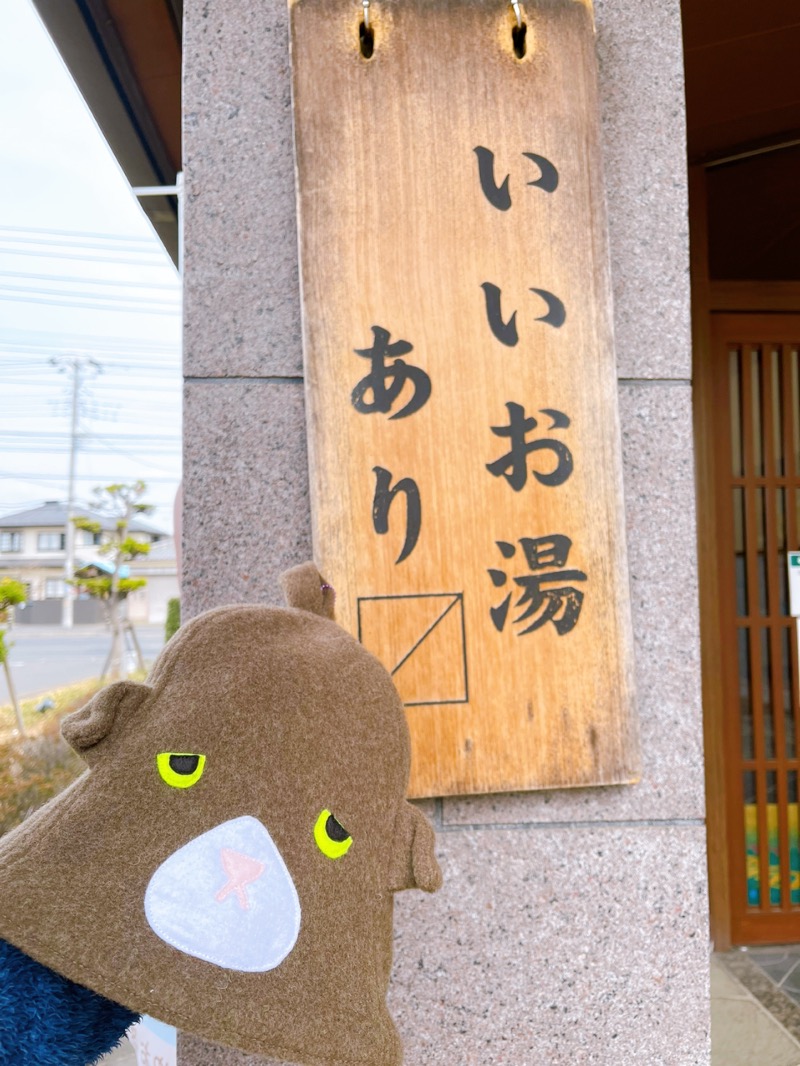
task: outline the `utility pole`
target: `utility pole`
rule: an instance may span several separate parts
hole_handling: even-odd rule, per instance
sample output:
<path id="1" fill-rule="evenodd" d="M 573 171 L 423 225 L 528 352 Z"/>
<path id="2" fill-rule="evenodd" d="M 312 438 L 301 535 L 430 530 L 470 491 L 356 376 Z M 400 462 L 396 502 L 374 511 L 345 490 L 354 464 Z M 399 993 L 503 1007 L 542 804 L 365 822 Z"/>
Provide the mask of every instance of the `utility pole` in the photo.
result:
<path id="1" fill-rule="evenodd" d="M 67 507 L 65 535 L 66 554 L 65 559 L 64 592 L 62 603 L 62 627 L 69 628 L 73 627 L 74 615 L 73 587 L 69 583 L 74 573 L 75 528 L 73 523 L 75 502 L 75 473 L 76 443 L 78 419 L 78 403 L 81 367 L 80 361 L 76 359 L 73 362 L 73 374 L 71 408 L 71 421 Z"/>
<path id="2" fill-rule="evenodd" d="M 67 359 L 52 358 L 50 362 L 62 372 L 72 373 L 71 402 L 71 421 L 66 522 L 65 531 L 64 595 L 62 601 L 62 627 L 72 628 L 74 621 L 74 600 L 73 587 L 68 583 L 74 578 L 75 560 L 75 477 L 81 373 L 85 367 L 90 366 L 99 372 L 101 368 L 96 361 L 82 357 L 75 356 Z"/>

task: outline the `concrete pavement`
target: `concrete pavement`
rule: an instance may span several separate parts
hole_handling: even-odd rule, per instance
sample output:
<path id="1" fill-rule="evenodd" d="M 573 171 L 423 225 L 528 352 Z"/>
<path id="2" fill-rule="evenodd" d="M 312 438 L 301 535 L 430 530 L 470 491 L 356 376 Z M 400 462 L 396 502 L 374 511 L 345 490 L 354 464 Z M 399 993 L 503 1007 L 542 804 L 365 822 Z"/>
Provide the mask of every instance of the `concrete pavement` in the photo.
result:
<path id="1" fill-rule="evenodd" d="M 103 625 L 82 625 L 67 629 L 57 626 L 15 625 L 7 634 L 7 642 L 11 647 L 8 662 L 17 696 L 22 699 L 44 694 L 50 690 L 87 679 L 99 677 L 105 663 L 111 643 L 110 631 Z M 146 664 L 151 665 L 164 643 L 164 626 L 159 624 L 136 626 L 135 630 Z M 4 672 L 0 669 L 0 705 L 8 704 L 10 700 Z"/>

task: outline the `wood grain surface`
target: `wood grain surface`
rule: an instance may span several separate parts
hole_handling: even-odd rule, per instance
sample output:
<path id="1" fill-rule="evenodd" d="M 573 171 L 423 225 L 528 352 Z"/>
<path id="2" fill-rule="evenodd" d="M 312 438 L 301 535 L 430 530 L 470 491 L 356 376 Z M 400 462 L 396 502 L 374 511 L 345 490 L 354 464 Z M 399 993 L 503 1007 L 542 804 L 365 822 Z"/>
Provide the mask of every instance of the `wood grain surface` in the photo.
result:
<path id="1" fill-rule="evenodd" d="M 481 0 L 382 0 L 369 6 L 375 52 L 366 60 L 360 47 L 361 4 L 342 0 L 295 0 L 290 13 L 313 525 L 316 562 L 338 592 L 337 618 L 392 670 L 407 709 L 413 752 L 411 796 L 427 796 L 632 782 L 638 774 L 638 743 L 632 693 L 632 647 L 606 227 L 591 7 L 577 0 L 544 0 L 523 6 L 525 54 L 515 52 L 513 10 Z"/>

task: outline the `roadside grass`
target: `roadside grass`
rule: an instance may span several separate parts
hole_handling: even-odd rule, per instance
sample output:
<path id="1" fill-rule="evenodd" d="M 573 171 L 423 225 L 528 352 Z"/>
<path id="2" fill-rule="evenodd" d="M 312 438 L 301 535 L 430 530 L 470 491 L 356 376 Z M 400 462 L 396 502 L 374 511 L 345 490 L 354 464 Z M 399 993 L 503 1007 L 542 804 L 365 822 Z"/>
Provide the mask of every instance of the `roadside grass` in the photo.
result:
<path id="1" fill-rule="evenodd" d="M 10 704 L 0 707 L 0 836 L 7 832 L 45 802 L 60 792 L 86 769 L 86 765 L 61 737 L 59 724 L 64 716 L 83 707 L 102 686 L 98 679 L 90 679 L 22 701 L 22 713 L 27 735 L 22 737 L 17 731 L 14 711 Z M 35 710 L 45 697 L 49 697 L 55 705 L 43 713 Z M 134 675 L 138 681 L 144 675 Z"/>
<path id="2" fill-rule="evenodd" d="M 101 687 L 97 678 L 91 678 L 51 691 L 46 691 L 38 695 L 20 701 L 23 721 L 27 734 L 33 738 L 55 718 L 59 719 L 65 714 L 83 705 Z M 17 737 L 16 721 L 12 704 L 8 703 L 0 706 L 0 744 Z M 46 699 L 53 700 L 54 708 L 42 712 L 35 710 Z"/>

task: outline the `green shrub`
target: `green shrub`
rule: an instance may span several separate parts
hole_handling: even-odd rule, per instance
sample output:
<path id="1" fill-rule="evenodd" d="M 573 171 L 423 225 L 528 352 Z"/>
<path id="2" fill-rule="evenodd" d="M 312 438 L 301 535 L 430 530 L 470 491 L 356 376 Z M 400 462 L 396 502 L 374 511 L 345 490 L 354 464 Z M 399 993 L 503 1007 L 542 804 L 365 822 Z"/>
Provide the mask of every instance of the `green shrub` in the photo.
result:
<path id="1" fill-rule="evenodd" d="M 165 626 L 165 641 L 168 641 L 180 627 L 181 622 L 180 613 L 180 598 L 169 598 L 167 606 L 167 612 Z"/>
<path id="2" fill-rule="evenodd" d="M 7 660 L 10 646 L 6 641 L 5 624 L 9 621 L 10 611 L 12 607 L 25 601 L 25 588 L 23 584 L 11 578 L 3 577 L 0 581 L 0 666 Z"/>

